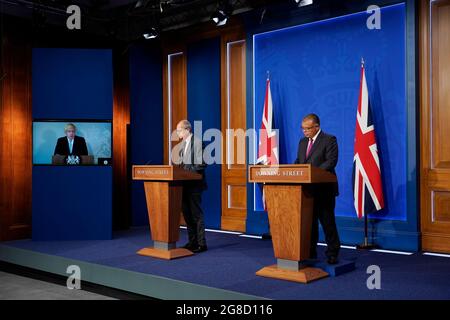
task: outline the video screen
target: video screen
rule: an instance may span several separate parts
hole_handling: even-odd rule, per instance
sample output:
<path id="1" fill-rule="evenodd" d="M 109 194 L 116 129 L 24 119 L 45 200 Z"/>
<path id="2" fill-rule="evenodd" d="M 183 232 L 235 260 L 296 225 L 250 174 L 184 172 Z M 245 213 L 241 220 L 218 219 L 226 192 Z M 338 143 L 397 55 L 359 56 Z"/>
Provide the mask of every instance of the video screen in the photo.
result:
<path id="1" fill-rule="evenodd" d="M 111 122 L 107 121 L 65 121 L 45 120 L 45 121 L 33 121 L 33 164 L 40 165 L 110 165 L 112 152 L 111 145 L 112 129 Z"/>

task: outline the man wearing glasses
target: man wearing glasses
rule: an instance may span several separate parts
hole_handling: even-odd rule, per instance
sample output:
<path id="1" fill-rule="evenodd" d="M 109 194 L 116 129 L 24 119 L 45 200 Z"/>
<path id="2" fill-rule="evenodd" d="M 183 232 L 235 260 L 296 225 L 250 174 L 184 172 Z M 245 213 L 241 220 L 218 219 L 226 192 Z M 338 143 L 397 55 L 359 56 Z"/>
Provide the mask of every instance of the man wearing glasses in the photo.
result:
<path id="1" fill-rule="evenodd" d="M 329 264 L 336 264 L 338 261 L 338 255 L 340 247 L 340 242 L 335 220 L 335 198 L 338 194 L 338 183 L 323 184 L 311 187 L 312 195 L 314 199 L 313 218 L 311 238 L 311 243 L 310 258 L 314 259 L 318 257 L 316 249 L 318 238 L 318 222 L 320 221 L 324 231 L 327 245 L 326 255 Z M 338 159 L 338 147 L 336 137 L 325 133 L 321 130 L 319 117 L 315 114 L 309 114 L 303 118 L 302 125 L 302 130 L 305 137 L 300 140 L 298 147 L 297 157 L 295 164 L 310 164 L 315 167 L 321 168 L 334 174 Z"/>
<path id="2" fill-rule="evenodd" d="M 187 227 L 189 242 L 183 247 L 195 253 L 203 252 L 207 250 L 205 235 L 204 215 L 201 206 L 201 199 L 202 193 L 207 187 L 205 177 L 205 171 L 206 165 L 203 159 L 203 148 L 202 141 L 192 135 L 192 128 L 191 123 L 187 120 L 182 120 L 177 124 L 176 131 L 178 138 L 182 140 L 179 145 L 179 156 L 178 163 L 183 169 L 201 174 L 203 178 L 201 180 L 185 181 L 183 184 L 182 207 L 183 214 Z"/>

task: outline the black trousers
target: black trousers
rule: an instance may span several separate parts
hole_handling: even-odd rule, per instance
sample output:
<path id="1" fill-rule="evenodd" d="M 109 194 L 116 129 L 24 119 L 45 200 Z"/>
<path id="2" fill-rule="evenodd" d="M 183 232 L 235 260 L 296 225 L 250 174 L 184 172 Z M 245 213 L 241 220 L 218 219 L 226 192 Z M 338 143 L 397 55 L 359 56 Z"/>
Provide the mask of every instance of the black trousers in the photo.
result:
<path id="1" fill-rule="evenodd" d="M 194 245 L 202 246 L 206 246 L 205 232 L 204 217 L 203 212 L 201 206 L 201 201 L 202 191 L 193 190 L 188 188 L 183 188 L 182 204 L 182 208 L 183 214 L 187 227 L 189 242 Z"/>
<path id="2" fill-rule="evenodd" d="M 338 257 L 340 246 L 340 241 L 335 221 L 335 196 L 333 192 L 317 192 L 314 196 L 313 217 L 311 239 L 311 248 L 310 252 L 311 256 L 317 256 L 316 249 L 318 240 L 319 230 L 318 221 L 323 228 L 327 245 L 326 256 L 329 257 Z"/>

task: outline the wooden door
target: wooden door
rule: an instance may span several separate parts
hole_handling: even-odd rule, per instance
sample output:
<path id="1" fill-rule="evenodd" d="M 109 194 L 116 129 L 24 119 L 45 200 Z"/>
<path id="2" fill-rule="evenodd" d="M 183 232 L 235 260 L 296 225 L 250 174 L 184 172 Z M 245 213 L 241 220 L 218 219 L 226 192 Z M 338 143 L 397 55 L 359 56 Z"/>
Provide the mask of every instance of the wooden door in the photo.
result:
<path id="1" fill-rule="evenodd" d="M 172 148 L 180 142 L 173 139 L 172 135 L 179 121 L 187 118 L 187 70 L 186 53 L 182 50 L 173 50 L 164 55 L 163 70 L 163 92 L 164 140 L 164 158 L 164 164 L 172 164 Z M 180 225 L 186 225 L 182 213 L 180 216 Z"/>
<path id="2" fill-rule="evenodd" d="M 187 119 L 187 82 L 186 59 L 186 54 L 182 51 L 175 51 L 165 55 L 163 66 L 163 85 L 164 129 L 164 164 L 170 164 L 172 148 L 179 142 L 177 141 L 172 141 L 171 136 L 180 120 Z"/>
<path id="3" fill-rule="evenodd" d="M 246 175 L 246 147 L 245 140 L 239 139 L 236 136 L 227 134 L 227 129 L 240 130 L 244 132 L 246 128 L 246 93 L 245 50 L 246 46 L 244 38 L 240 35 L 227 35 L 222 37 L 221 54 L 222 61 L 221 66 L 222 125 L 223 142 L 222 145 L 222 207 L 221 228 L 225 230 L 241 231 L 245 231 L 246 226 L 247 204 Z"/>
<path id="4" fill-rule="evenodd" d="M 421 218 L 422 246 L 423 250 L 442 252 L 450 252 L 450 0 L 422 0 L 420 11 L 420 38 L 421 120 L 421 166 L 420 170 L 421 188 Z"/>

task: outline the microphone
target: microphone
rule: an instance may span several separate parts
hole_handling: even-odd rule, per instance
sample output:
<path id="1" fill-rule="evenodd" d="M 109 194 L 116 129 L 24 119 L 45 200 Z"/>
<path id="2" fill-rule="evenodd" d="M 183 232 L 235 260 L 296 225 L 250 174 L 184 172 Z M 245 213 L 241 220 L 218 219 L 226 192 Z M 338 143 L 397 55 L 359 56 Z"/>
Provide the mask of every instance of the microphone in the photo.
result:
<path id="1" fill-rule="evenodd" d="M 147 161 L 144 165 L 148 165 L 153 162 L 152 161 L 152 160 Z"/>

